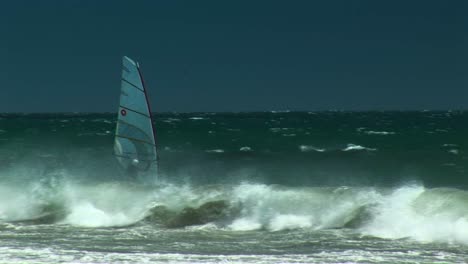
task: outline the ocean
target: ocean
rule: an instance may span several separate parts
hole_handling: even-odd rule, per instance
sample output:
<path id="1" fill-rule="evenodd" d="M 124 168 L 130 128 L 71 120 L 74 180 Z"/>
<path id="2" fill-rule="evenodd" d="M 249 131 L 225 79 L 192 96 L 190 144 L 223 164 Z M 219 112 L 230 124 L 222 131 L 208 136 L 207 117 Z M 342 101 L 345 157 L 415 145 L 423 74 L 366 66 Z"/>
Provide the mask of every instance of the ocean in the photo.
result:
<path id="1" fill-rule="evenodd" d="M 154 117 L 159 153 L 159 174 L 131 178 L 123 173 L 113 155 L 113 137 L 117 114 L 70 113 L 42 114 L 0 114 L 0 263 L 468 263 L 468 111 L 367 112 L 325 111 L 318 112 L 188 113 L 156 113 Z"/>

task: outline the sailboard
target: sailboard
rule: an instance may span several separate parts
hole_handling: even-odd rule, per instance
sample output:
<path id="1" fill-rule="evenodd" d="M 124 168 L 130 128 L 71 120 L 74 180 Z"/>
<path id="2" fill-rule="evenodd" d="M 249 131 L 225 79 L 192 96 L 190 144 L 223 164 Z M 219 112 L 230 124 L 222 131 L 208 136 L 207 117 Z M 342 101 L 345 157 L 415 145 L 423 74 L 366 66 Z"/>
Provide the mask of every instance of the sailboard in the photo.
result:
<path id="1" fill-rule="evenodd" d="M 122 168 L 127 172 L 137 173 L 148 172 L 150 171 L 156 173 L 158 165 L 158 160 L 155 136 L 155 130 L 152 121 L 151 111 L 146 89 L 140 69 L 139 64 L 124 55 L 122 63 L 122 71 L 120 99 L 114 144 L 114 154 Z"/>

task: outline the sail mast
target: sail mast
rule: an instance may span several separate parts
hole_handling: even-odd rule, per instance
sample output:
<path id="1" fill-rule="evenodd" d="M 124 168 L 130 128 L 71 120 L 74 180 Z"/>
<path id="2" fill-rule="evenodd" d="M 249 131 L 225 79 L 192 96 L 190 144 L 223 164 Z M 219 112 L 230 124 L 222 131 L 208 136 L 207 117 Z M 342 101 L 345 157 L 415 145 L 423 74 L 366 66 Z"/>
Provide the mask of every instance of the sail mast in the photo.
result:
<path id="1" fill-rule="evenodd" d="M 149 99 L 146 87 L 146 84 L 143 77 L 140 66 L 138 62 L 136 62 L 138 73 L 144 89 L 144 91 L 146 102 L 148 109 L 149 115 L 151 120 L 151 124 L 153 133 L 153 139 L 156 145 L 157 140 L 156 139 L 156 132 L 155 127 L 153 123 L 153 117 L 151 109 L 151 104 L 149 103 Z M 159 161 L 159 156 L 157 151 L 156 154 L 156 160 Z"/>

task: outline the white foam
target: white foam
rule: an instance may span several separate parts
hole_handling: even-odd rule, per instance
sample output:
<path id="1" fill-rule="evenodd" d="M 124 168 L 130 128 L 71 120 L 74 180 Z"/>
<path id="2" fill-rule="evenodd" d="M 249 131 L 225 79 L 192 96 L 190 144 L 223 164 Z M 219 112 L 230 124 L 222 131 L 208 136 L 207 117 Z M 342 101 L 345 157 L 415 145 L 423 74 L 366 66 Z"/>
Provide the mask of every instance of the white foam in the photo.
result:
<path id="1" fill-rule="evenodd" d="M 390 131 L 380 131 L 370 130 L 366 131 L 367 128 L 365 127 L 360 127 L 356 129 L 356 131 L 362 133 L 370 135 L 393 135 L 397 133 Z"/>
<path id="2" fill-rule="evenodd" d="M 452 149 L 448 150 L 449 153 L 457 155 L 458 153 L 459 155 L 459 151 L 456 149 Z"/>
<path id="3" fill-rule="evenodd" d="M 167 118 L 163 120 L 163 122 L 170 123 L 176 122 L 180 122 L 181 120 L 177 118 Z"/>
<path id="4" fill-rule="evenodd" d="M 334 227 L 342 227 L 348 221 L 347 216 L 351 215 L 355 210 L 364 204 L 374 199 L 370 196 L 352 195 L 351 189 L 333 188 L 276 188 L 272 186 L 257 184 L 242 184 L 234 188 L 232 200 L 242 205 L 242 211 L 240 217 L 234 220 L 229 227 L 234 230 L 252 230 L 264 228 L 274 231 L 289 229 L 300 229 L 307 228 L 320 229 Z M 337 195 L 345 195 L 347 199 L 332 199 Z"/>
<path id="5" fill-rule="evenodd" d="M 239 149 L 239 150 L 243 152 L 249 152 L 253 150 L 251 148 L 247 146 L 244 146 Z"/>
<path id="6" fill-rule="evenodd" d="M 446 143 L 448 144 L 444 144 L 441 146 L 446 147 L 455 147 L 458 145 L 456 144 L 452 144 Z"/>
<path id="7" fill-rule="evenodd" d="M 228 226 L 231 229 L 235 231 L 248 231 L 257 230 L 261 228 L 262 226 L 263 225 L 254 219 L 245 218 L 241 218 L 233 221 L 233 223 Z"/>
<path id="8" fill-rule="evenodd" d="M 96 227 L 123 226 L 135 223 L 143 219 L 152 207 L 161 205 L 171 209 L 173 211 L 179 211 L 187 207 L 197 207 L 209 201 L 218 200 L 219 192 L 213 191 L 207 191 L 198 193 L 188 186 L 165 185 L 156 189 L 153 187 L 149 188 L 142 186 L 122 185 L 118 183 L 105 183 L 91 186 L 71 184 L 67 184 L 63 187 L 65 196 L 65 204 L 68 212 L 62 223 L 76 226 L 91 227 Z"/>
<path id="9" fill-rule="evenodd" d="M 222 149 L 213 149 L 209 150 L 206 150 L 207 153 L 222 153 L 226 152 Z"/>
<path id="10" fill-rule="evenodd" d="M 64 202 L 68 212 L 62 223 L 78 226 L 88 227 L 113 226 L 125 226 L 137 222 L 143 218 L 147 209 L 146 205 L 150 203 L 152 196 L 150 192 L 145 191 L 145 189 L 134 189 L 116 184 L 102 184 L 90 186 L 65 183 L 63 187 L 65 197 Z"/>
<path id="11" fill-rule="evenodd" d="M 452 167 L 456 166 L 456 163 L 444 163 L 441 165 L 445 166 Z"/>
<path id="12" fill-rule="evenodd" d="M 341 150 L 344 151 L 355 151 L 362 150 L 371 151 L 375 151 L 378 149 L 374 148 L 369 148 L 359 145 L 353 144 L 349 143 L 351 144 L 347 144 L 347 147 Z"/>
<path id="13" fill-rule="evenodd" d="M 366 131 L 363 133 L 370 135 L 392 135 L 396 134 L 395 132 L 383 131 L 374 131 L 370 130 L 372 131 Z"/>
<path id="14" fill-rule="evenodd" d="M 437 131 L 435 132 L 446 133 L 450 131 L 447 129 L 438 129 L 434 130 Z"/>
<path id="15" fill-rule="evenodd" d="M 379 237 L 394 238 L 400 238 L 409 236 L 413 229 L 413 225 L 420 221 L 415 217 L 411 209 L 411 202 L 416 198 L 424 191 L 424 187 L 406 187 L 397 190 L 387 197 L 382 197 L 378 200 L 379 206 L 376 208 L 375 217 L 371 223 L 362 230 L 365 232 Z"/>
<path id="16" fill-rule="evenodd" d="M 274 128 L 269 128 L 269 130 L 275 133 L 283 131 L 287 131 L 292 129 L 291 128 L 283 127 L 284 128 L 278 127 L 272 127 Z"/>
<path id="17" fill-rule="evenodd" d="M 7 221 L 12 221 L 24 219 L 28 219 L 39 213 L 39 210 L 36 205 L 31 199 L 28 194 L 28 192 L 22 192 L 21 190 L 9 187 L 4 186 L 0 186 L 0 220 Z"/>
<path id="18" fill-rule="evenodd" d="M 210 201 L 226 200 L 233 205 L 238 205 L 241 211 L 224 226 L 234 231 L 257 230 L 261 229 L 275 231 L 290 229 L 318 229 L 341 228 L 359 212 L 362 207 L 366 208 L 371 216 L 356 232 L 366 235 L 392 239 L 411 238 L 420 241 L 435 241 L 468 244 L 468 207 L 466 203 L 468 192 L 454 189 L 430 190 L 418 185 L 406 186 L 393 190 L 380 191 L 373 188 L 340 187 L 336 188 L 304 187 L 285 187 L 261 184 L 243 183 L 237 186 L 193 187 L 186 185 L 165 185 L 157 188 L 115 183 L 84 185 L 69 183 L 56 183 L 52 181 L 47 183 L 48 190 L 44 183 L 32 184 L 26 188 L 12 186 L 0 185 L 0 218 L 5 221 L 30 219 L 39 213 L 47 201 L 60 201 L 66 209 L 66 216 L 62 223 L 72 225 L 89 227 L 130 225 L 144 218 L 150 208 L 161 205 L 176 212 L 188 207 L 196 208 Z M 198 228 L 216 228 L 211 223 Z"/>
<path id="19" fill-rule="evenodd" d="M 318 259 L 325 263 L 331 262 L 336 263 L 337 256 L 341 260 L 345 259 L 344 263 L 355 263 L 358 259 L 360 263 L 366 260 L 381 259 L 375 256 L 373 252 L 372 256 L 362 257 L 366 252 L 330 252 L 323 252 L 312 254 L 257 254 L 248 252 L 244 254 L 224 254 L 213 252 L 207 254 L 182 252 L 178 253 L 165 253 L 153 250 L 147 251 L 137 250 L 130 252 L 126 250 L 87 250 L 85 254 L 81 251 L 77 250 L 71 250 L 65 247 L 56 246 L 52 247 L 29 247 L 25 246 L 16 248 L 14 247 L 0 246 L 0 264 L 23 263 L 21 264 L 29 263 L 33 264 L 42 263 L 160 263 L 183 264 L 209 264 L 230 263 L 243 264 L 247 263 L 258 264 L 283 263 L 316 263 Z"/>
<path id="20" fill-rule="evenodd" d="M 463 211 L 458 205 L 456 199 L 446 200 L 450 197 L 444 197 L 444 194 L 431 195 L 428 199 L 424 199 L 423 204 L 425 208 L 421 211 L 418 207 L 418 202 L 422 194 L 427 191 L 422 186 L 414 186 L 400 188 L 389 195 L 382 197 L 379 202 L 379 206 L 375 208 L 374 219 L 367 225 L 360 230 L 365 234 L 369 234 L 378 237 L 395 239 L 406 238 L 410 238 L 425 242 L 431 242 L 435 241 L 448 242 L 468 243 L 468 210 Z M 463 201 L 459 206 L 465 206 Z"/>
<path id="21" fill-rule="evenodd" d="M 46 189 L 55 189 L 56 184 L 52 179 L 46 183 L 42 182 L 43 181 L 29 183 L 27 186 L 12 185 L 4 183 L 0 184 L 0 220 L 8 221 L 12 221 L 33 219 L 43 214 L 44 206 L 50 205 L 50 201 L 58 200 L 63 194 L 58 190 L 52 194 Z M 24 169 L 15 172 L 20 174 L 25 173 L 32 173 L 25 169 Z M 60 172 L 56 173 L 60 175 Z"/>
<path id="22" fill-rule="evenodd" d="M 63 223 L 66 223 L 78 226 L 89 227 L 123 226 L 128 225 L 135 222 L 134 218 L 128 216 L 122 212 L 107 212 L 102 209 L 97 208 L 90 202 L 85 201 L 80 203 L 76 204 L 71 207 L 71 213 L 67 215 Z"/>
<path id="23" fill-rule="evenodd" d="M 300 145 L 299 148 L 301 152 L 308 152 L 312 151 L 321 152 L 325 152 L 325 149 L 321 148 L 318 148 L 311 145 Z"/>
<path id="24" fill-rule="evenodd" d="M 273 231 L 276 231 L 288 229 L 308 228 L 312 227 L 312 218 L 311 216 L 303 215 L 299 215 L 288 214 L 284 215 L 279 215 L 274 217 L 269 224 L 269 229 Z"/>

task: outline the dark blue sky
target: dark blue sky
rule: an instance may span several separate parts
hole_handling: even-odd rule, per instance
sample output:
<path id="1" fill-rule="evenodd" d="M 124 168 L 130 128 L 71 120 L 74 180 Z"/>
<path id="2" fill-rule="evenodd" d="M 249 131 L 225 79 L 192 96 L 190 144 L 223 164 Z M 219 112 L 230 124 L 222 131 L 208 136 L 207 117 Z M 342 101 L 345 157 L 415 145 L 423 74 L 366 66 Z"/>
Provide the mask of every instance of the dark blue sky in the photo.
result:
<path id="1" fill-rule="evenodd" d="M 468 109 L 468 1 L 288 1 L 142 1 L 49 0 L 39 1 L 3 1 L 0 7 L 0 54 L 3 59 L 0 65 L 0 112 L 108 112 L 117 109 L 120 84 L 121 56 L 127 55 L 139 61 L 148 87 L 153 110 L 157 112 L 172 111 L 233 111 L 292 110 L 326 110 L 330 109 L 359 110 Z"/>

